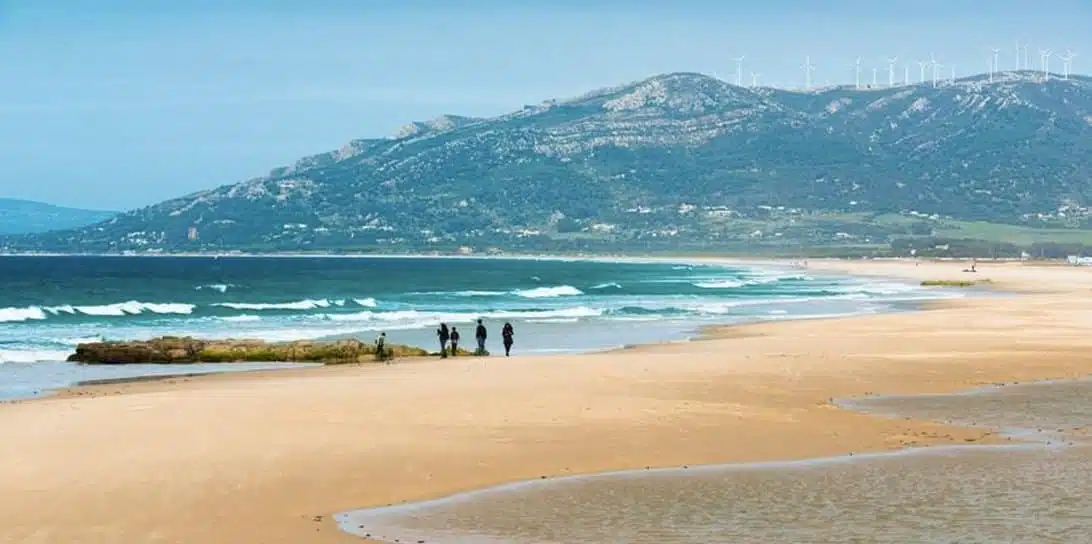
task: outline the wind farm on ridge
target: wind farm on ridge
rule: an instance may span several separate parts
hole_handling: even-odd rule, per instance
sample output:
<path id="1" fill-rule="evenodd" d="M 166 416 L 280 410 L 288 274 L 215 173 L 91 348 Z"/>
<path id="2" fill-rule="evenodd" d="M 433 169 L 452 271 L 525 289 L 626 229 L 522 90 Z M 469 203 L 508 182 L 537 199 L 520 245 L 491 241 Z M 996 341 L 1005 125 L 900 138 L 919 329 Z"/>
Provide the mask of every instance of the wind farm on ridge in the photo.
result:
<path id="1" fill-rule="evenodd" d="M 854 69 L 852 86 L 859 90 L 930 84 L 935 87 L 958 80 L 957 68 L 954 63 L 948 66 L 938 61 L 935 53 L 930 53 L 927 60 L 908 61 L 903 66 L 901 82 L 896 77 L 899 57 L 895 56 L 885 57 L 880 60 L 886 61 L 887 80 L 886 87 L 882 87 L 879 80 L 880 66 L 871 66 L 871 84 L 862 82 L 862 57 L 857 57 L 849 67 Z M 1068 48 L 1063 55 L 1048 48 L 1038 50 L 1039 59 L 1038 66 L 1033 68 L 1030 61 L 1028 45 L 1017 40 L 1013 65 L 1006 70 L 1001 67 L 1001 48 L 994 47 L 989 50 L 986 74 L 990 83 L 994 83 L 998 75 L 1004 73 L 1026 73 L 1045 83 L 1053 76 L 1067 81 L 1073 73 L 1073 60 L 1079 56 Z M 760 87 L 761 72 L 745 72 L 746 54 L 732 58 L 736 65 L 734 85 L 745 86 L 745 73 L 750 75 L 750 87 Z M 813 90 L 813 77 L 818 66 L 812 63 L 812 55 L 806 55 L 802 67 L 803 73 L 803 90 Z M 1053 56 L 1062 61 L 1062 73 L 1058 74 L 1050 72 L 1050 61 Z M 911 66 L 916 63 L 918 67 L 918 78 L 915 82 L 911 80 Z M 946 67 L 950 70 L 946 78 L 941 69 Z M 837 86 L 827 82 L 826 87 Z"/>

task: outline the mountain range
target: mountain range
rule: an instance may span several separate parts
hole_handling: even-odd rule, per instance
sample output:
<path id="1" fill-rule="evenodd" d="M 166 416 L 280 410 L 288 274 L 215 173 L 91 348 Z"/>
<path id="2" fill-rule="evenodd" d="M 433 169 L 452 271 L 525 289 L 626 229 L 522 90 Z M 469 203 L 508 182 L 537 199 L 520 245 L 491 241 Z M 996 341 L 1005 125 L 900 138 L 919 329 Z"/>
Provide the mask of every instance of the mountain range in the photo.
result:
<path id="1" fill-rule="evenodd" d="M 40 233 L 55 230 L 64 230 L 78 228 L 98 223 L 115 216 L 116 212 L 89 210 L 63 207 L 39 202 L 15 199 L 0 198 L 0 234 Z"/>
<path id="2" fill-rule="evenodd" d="M 256 178 L 188 195 L 121 214 L 93 226 L 0 240 L 7 248 L 64 251 L 286 251 L 309 250 L 344 251 L 557 250 L 707 249 L 756 246 L 889 245 L 901 237 L 982 236 L 987 224 L 1003 234 L 1018 229 L 1074 230 L 1092 227 L 1088 206 L 1092 196 L 1092 78 L 1017 71 L 929 83 L 874 88 L 845 86 L 806 90 L 741 87 L 697 73 L 670 73 L 564 100 L 547 100 L 491 119 L 449 115 L 408 125 L 391 137 L 354 140 L 334 151 L 308 157 Z"/>

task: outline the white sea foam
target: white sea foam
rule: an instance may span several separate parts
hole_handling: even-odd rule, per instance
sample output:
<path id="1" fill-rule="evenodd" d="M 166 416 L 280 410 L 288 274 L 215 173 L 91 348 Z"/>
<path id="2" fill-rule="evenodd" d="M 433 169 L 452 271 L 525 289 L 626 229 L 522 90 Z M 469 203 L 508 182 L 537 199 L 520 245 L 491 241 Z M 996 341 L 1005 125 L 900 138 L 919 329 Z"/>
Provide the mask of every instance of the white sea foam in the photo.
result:
<path id="1" fill-rule="evenodd" d="M 201 285 L 194 288 L 197 290 L 212 290 L 217 291 L 221 293 L 225 293 L 229 288 L 235 287 L 235 284 L 209 284 L 207 285 Z"/>
<path id="2" fill-rule="evenodd" d="M 354 303 L 361 307 L 374 308 L 378 306 L 378 303 L 375 298 L 368 297 L 370 298 L 363 298 L 353 299 Z"/>
<path id="3" fill-rule="evenodd" d="M 721 280 L 717 281 L 711 281 L 699 282 L 693 283 L 696 287 L 708 289 L 722 289 L 742 287 L 748 283 L 746 282 L 735 280 Z"/>
<path id="4" fill-rule="evenodd" d="M 17 350 L 0 349 L 0 364 L 5 363 L 29 363 L 59 361 L 65 361 L 72 352 L 63 350 L 49 350 L 39 349 Z"/>
<path id="5" fill-rule="evenodd" d="M 87 335 L 85 336 L 63 337 L 48 340 L 51 341 L 50 342 L 63 345 L 75 346 L 82 343 L 96 342 L 100 342 L 104 340 L 103 336 L 99 335 Z"/>
<path id="6" fill-rule="evenodd" d="M 431 294 L 448 294 L 463 297 L 478 297 L 501 296 L 509 294 L 508 292 L 500 291 L 469 290 L 468 290 L 464 291 L 460 291 L 449 293 L 428 293 Z"/>
<path id="7" fill-rule="evenodd" d="M 750 285 L 764 285 L 793 280 L 804 281 L 814 281 L 813 277 L 801 274 L 759 273 L 747 275 L 740 279 L 709 279 L 693 283 L 694 286 L 707 289 L 726 289 L 742 287 Z"/>
<path id="8" fill-rule="evenodd" d="M 602 289 L 606 289 L 610 288 L 619 289 L 623 286 L 616 282 L 607 282 L 609 283 L 604 283 L 593 286 L 592 289 L 598 290 Z"/>
<path id="9" fill-rule="evenodd" d="M 660 321 L 664 319 L 662 316 L 654 315 L 637 315 L 627 316 L 624 315 L 620 316 L 611 316 L 607 318 L 612 321 L 631 322 L 645 322 Z"/>
<path id="10" fill-rule="evenodd" d="M 816 281 L 816 278 L 810 275 L 798 272 L 792 272 L 781 270 L 775 270 L 753 269 L 744 273 L 742 277 L 745 284 L 750 285 L 760 285 L 791 281 L 806 281 L 804 282 Z"/>
<path id="11" fill-rule="evenodd" d="M 57 311 L 53 313 L 73 313 L 71 310 L 84 315 L 105 317 L 110 316 L 138 315 L 147 312 L 158 314 L 178 314 L 182 315 L 191 314 L 195 308 L 194 304 L 172 303 L 150 303 L 135 301 L 129 301 L 115 304 L 88 306 L 66 306 L 48 309 Z"/>
<path id="12" fill-rule="evenodd" d="M 904 283 L 886 282 L 875 281 L 856 285 L 836 286 L 832 290 L 836 292 L 850 294 L 878 295 L 882 296 L 887 295 L 898 295 L 921 290 L 916 286 Z"/>
<path id="13" fill-rule="evenodd" d="M 605 312 L 601 309 L 580 306 L 576 307 L 534 311 L 494 310 L 481 313 L 455 312 L 432 312 L 412 310 L 385 312 L 364 311 L 346 314 L 315 314 L 311 318 L 340 322 L 367 322 L 376 323 L 386 327 L 395 324 L 408 328 L 424 327 L 442 323 L 470 323 L 480 318 L 485 319 L 575 319 L 602 316 Z"/>
<path id="14" fill-rule="evenodd" d="M 567 285 L 561 285 L 563 286 L 543 287 L 513 291 L 512 294 L 525 298 L 549 298 L 565 296 L 577 296 L 585 294 L 575 287 Z"/>
<path id="15" fill-rule="evenodd" d="M 221 321 L 232 322 L 252 322 L 261 321 L 261 317 L 256 315 L 246 314 L 241 315 L 221 317 L 215 318 Z"/>
<path id="16" fill-rule="evenodd" d="M 254 303 L 236 302 L 216 303 L 212 305 L 231 309 L 242 310 L 260 311 L 267 310 L 308 310 L 320 308 L 328 308 L 335 303 L 326 299 L 306 299 L 300 301 L 277 303 Z"/>
<path id="17" fill-rule="evenodd" d="M 40 308 L 36 306 L 22 308 L 0 308 L 0 323 L 11 322 L 22 322 L 30 320 L 42 320 L 47 318 L 46 313 Z"/>
<path id="18" fill-rule="evenodd" d="M 43 320 L 52 315 L 56 316 L 61 314 L 74 315 L 79 314 L 97 317 L 111 317 L 137 315 L 147 312 L 158 314 L 170 314 L 187 315 L 193 313 L 196 305 L 180 303 L 152 303 L 136 301 L 128 301 L 115 304 L 82 306 L 65 305 L 46 307 L 31 306 L 24 308 L 8 308 L 0 309 L 0 322 L 19 322 L 31 320 Z"/>
<path id="19" fill-rule="evenodd" d="M 602 309 L 583 306 L 564 308 L 550 310 L 534 311 L 507 311 L 503 310 L 493 311 L 486 313 L 481 317 L 497 319 L 564 318 L 584 318 L 601 316 L 606 312 Z"/>

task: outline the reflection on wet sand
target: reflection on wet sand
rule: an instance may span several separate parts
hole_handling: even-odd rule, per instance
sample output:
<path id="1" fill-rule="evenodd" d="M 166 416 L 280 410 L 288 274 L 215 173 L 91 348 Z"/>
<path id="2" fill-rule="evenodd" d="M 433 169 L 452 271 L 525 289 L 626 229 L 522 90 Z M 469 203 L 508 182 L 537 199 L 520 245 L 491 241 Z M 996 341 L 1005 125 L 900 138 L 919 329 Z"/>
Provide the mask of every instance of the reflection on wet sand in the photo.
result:
<path id="1" fill-rule="evenodd" d="M 626 542 L 638 543 L 865 542 L 1088 542 L 1092 527 L 1092 446 L 1087 425 L 1092 424 L 1092 380 L 1008 386 L 958 395 L 860 399 L 841 403 L 846 407 L 886 415 L 995 427 L 1015 437 L 1011 445 L 916 449 L 893 454 L 863 455 L 808 461 L 646 471 L 526 482 L 423 503 L 360 511 L 338 516 L 344 529 L 372 539 L 393 542 L 465 543 Z"/>

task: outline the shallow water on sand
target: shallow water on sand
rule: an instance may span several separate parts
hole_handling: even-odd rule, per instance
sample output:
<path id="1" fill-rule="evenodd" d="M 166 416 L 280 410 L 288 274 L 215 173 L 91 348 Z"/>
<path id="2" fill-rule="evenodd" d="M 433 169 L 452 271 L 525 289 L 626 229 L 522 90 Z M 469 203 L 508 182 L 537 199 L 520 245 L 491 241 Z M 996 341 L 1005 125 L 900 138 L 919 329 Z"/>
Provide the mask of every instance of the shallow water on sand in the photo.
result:
<path id="1" fill-rule="evenodd" d="M 544 543 L 548 542 L 707 543 L 795 542 L 822 543 L 896 542 L 1092 542 L 1092 449 L 1088 427 L 1092 422 L 1092 380 L 1012 386 L 948 396 L 870 398 L 844 403 L 855 409 L 885 414 L 991 426 L 1033 441 L 1010 445 L 925 448 L 896 453 L 793 462 L 631 472 L 520 483 L 429 502 L 354 512 L 337 517 L 345 530 L 384 541 L 444 543 Z"/>

